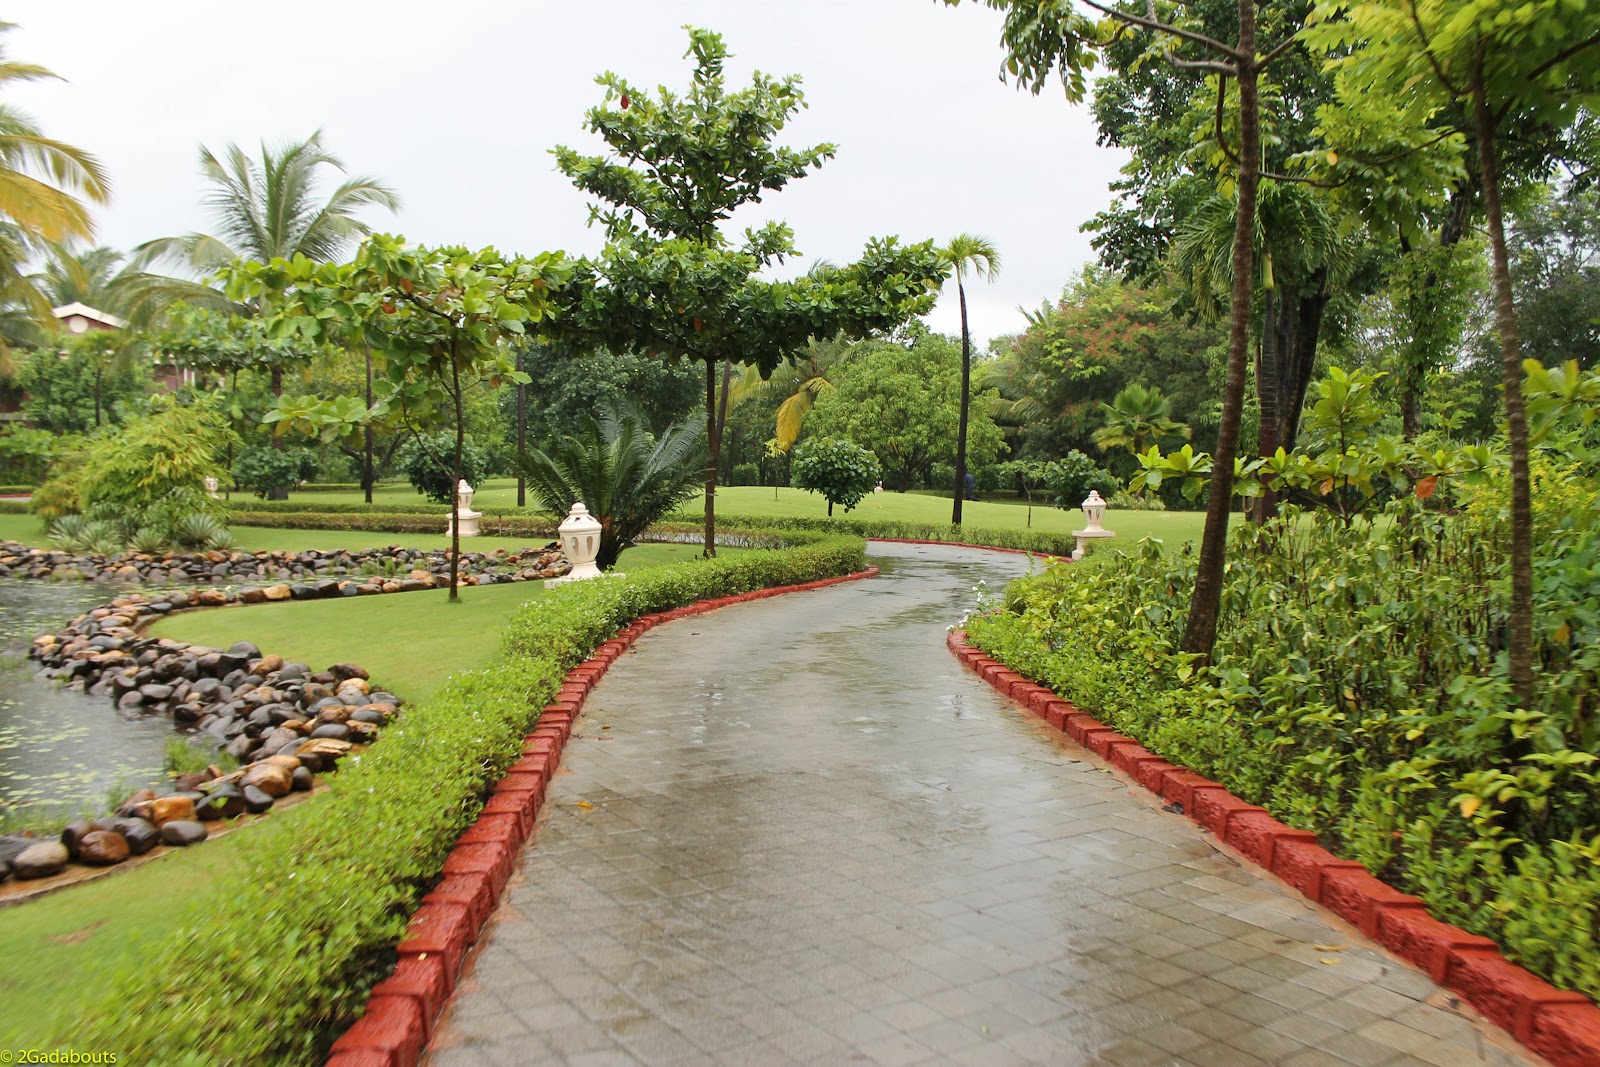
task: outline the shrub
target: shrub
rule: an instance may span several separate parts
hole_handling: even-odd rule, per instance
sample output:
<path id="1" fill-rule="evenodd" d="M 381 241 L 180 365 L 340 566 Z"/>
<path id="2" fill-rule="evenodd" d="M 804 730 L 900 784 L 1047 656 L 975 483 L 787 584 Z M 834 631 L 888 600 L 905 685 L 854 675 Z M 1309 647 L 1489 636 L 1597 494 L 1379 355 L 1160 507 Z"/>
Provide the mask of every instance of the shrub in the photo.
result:
<path id="1" fill-rule="evenodd" d="M 822 494 L 828 501 L 830 518 L 835 504 L 842 505 L 847 513 L 880 483 L 882 472 L 878 459 L 872 452 L 849 441 L 835 438 L 809 439 L 796 449 L 790 462 L 793 486 Z"/>
<path id="2" fill-rule="evenodd" d="M 454 497 L 456 484 L 451 465 L 454 452 L 454 433 L 438 433 L 424 437 L 415 437 L 404 446 L 399 463 L 411 485 L 430 500 L 448 506 Z M 480 485 L 487 471 L 488 458 L 468 435 L 463 446 L 461 478 L 476 488 Z"/>
<path id="3" fill-rule="evenodd" d="M 637 615 L 702 599 L 855 571 L 865 563 L 859 540 L 831 537 L 788 550 L 687 563 L 620 578 L 564 585 L 517 611 L 504 634 L 502 663 L 456 676 L 431 700 L 408 709 L 377 743 L 328 779 L 328 793 L 252 828 L 241 843 L 243 868 L 278 875 L 196 887 L 192 926 L 153 951 L 152 959 L 123 978 L 111 997 L 88 1005 L 70 1034 L 53 1035 L 50 1044 L 113 1045 L 141 1062 L 321 1062 L 333 1037 L 360 1012 L 421 894 L 435 879 L 454 840 L 474 820 L 491 785 L 520 753 L 522 739 L 568 669 Z"/>
<path id="4" fill-rule="evenodd" d="M 235 461 L 232 474 L 236 485 L 254 492 L 256 496 L 266 498 L 274 491 L 294 488 L 302 481 L 316 474 L 315 455 L 309 449 L 281 449 L 265 446 L 252 446 L 241 450 Z"/>
<path id="5" fill-rule="evenodd" d="M 1083 452 L 1073 449 L 1062 458 L 1047 465 L 1044 474 L 1045 485 L 1052 494 L 1058 507 L 1071 511 L 1079 509 L 1091 491 L 1097 491 L 1108 500 L 1120 487 L 1115 477 L 1098 465 Z"/>
<path id="6" fill-rule="evenodd" d="M 1516 708 L 1501 645 L 1507 610 L 1504 518 L 1470 513 L 1456 518 L 1397 503 L 1384 523 L 1346 522 L 1326 510 L 1239 530 L 1232 546 L 1212 664 L 1202 668 L 1177 650 L 1196 564 L 1191 549 L 1166 554 L 1152 543 L 1012 583 L 1004 613 L 970 620 L 972 643 L 1169 759 L 1211 777 L 1427 903 L 1445 919 L 1501 942 L 1511 957 L 1560 985 L 1600 997 L 1600 778 L 1595 774 L 1600 688 L 1600 614 L 1594 609 L 1593 576 L 1600 565 L 1600 510 L 1591 476 L 1566 501 L 1564 516 L 1542 541 L 1535 588 L 1536 657 L 1544 676 L 1536 707 Z"/>

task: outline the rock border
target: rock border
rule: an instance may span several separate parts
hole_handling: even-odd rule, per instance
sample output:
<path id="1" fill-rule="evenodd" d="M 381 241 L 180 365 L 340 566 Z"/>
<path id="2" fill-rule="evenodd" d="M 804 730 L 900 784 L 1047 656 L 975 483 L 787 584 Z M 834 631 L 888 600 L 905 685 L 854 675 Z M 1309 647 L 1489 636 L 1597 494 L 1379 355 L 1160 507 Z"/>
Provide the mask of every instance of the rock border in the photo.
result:
<path id="1" fill-rule="evenodd" d="M 805 583 L 750 591 L 638 617 L 566 674 L 554 700 L 540 711 L 534 730 L 524 740 L 523 755 L 494 787 L 477 821 L 462 834 L 444 862 L 439 882 L 423 898 L 396 950 L 399 958 L 392 975 L 372 988 L 364 1015 L 334 1042 L 326 1067 L 416 1067 L 455 988 L 467 955 L 495 908 L 534 826 L 562 752 L 588 693 L 616 660 L 643 634 L 658 625 L 736 604 L 878 576 L 879 568 L 873 566 L 857 573 Z"/>
<path id="2" fill-rule="evenodd" d="M 953 629 L 946 640 L 952 653 L 993 688 L 1070 739 L 1118 769 L 1257 866 L 1309 900 L 1322 905 L 1453 992 L 1527 1048 L 1561 1067 L 1593 1067 L 1600 1062 L 1600 1009 L 1585 994 L 1561 990 L 1505 958 L 1497 943 L 1432 917 L 1423 901 L 1379 881 L 1357 862 L 1340 859 L 1320 846 L 1313 832 L 1291 828 L 1219 784 L 1163 758 L 967 643 L 964 630 Z"/>

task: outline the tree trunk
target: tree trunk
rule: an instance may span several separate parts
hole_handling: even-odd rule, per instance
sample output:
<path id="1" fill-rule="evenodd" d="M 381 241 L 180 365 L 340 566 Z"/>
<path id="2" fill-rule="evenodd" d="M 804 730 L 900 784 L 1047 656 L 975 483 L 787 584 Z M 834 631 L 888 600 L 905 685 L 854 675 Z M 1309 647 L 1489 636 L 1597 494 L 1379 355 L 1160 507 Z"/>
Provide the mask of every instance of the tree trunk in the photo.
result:
<path id="1" fill-rule="evenodd" d="M 1253 288 L 1254 252 L 1253 243 L 1260 161 L 1255 9 L 1254 0 L 1239 0 L 1239 52 L 1246 58 L 1236 61 L 1240 101 L 1240 137 L 1237 209 L 1233 251 L 1233 283 L 1228 368 L 1221 419 L 1210 484 L 1210 492 L 1190 609 L 1182 641 L 1182 650 L 1209 660 L 1216 642 L 1233 484 L 1249 350 L 1249 327 Z"/>
<path id="2" fill-rule="evenodd" d="M 270 373 L 270 388 L 275 399 L 282 396 L 282 369 L 278 367 L 272 367 Z M 272 500 L 288 500 L 289 491 L 285 485 L 271 488 L 268 498 Z M 272 447 L 280 451 L 286 449 L 287 443 L 282 435 L 274 433 L 272 440 Z"/>
<path id="3" fill-rule="evenodd" d="M 1530 490 L 1528 434 L 1521 384 L 1523 374 L 1499 189 L 1495 123 L 1486 103 L 1481 62 L 1473 70 L 1472 91 L 1485 212 L 1490 236 L 1496 325 L 1500 340 L 1511 466 L 1511 594 L 1508 648 L 1510 680 L 1521 707 L 1533 708 L 1532 625 L 1533 600 L 1531 495 Z"/>
<path id="4" fill-rule="evenodd" d="M 519 382 L 517 388 L 517 444 L 518 466 L 517 489 L 517 507 L 521 509 L 526 507 L 526 492 L 525 477 L 522 471 L 526 461 L 525 439 L 526 435 L 526 384 Z M 517 357 L 517 371 L 523 372 L 524 350 L 519 350 Z"/>
<path id="5" fill-rule="evenodd" d="M 706 371 L 705 384 L 705 405 L 708 439 L 708 454 L 704 490 L 704 515 L 703 554 L 708 558 L 715 557 L 715 497 L 717 474 L 720 455 L 720 438 L 717 415 L 716 360 L 708 358 L 705 362 Z"/>
<path id="6" fill-rule="evenodd" d="M 1400 387 L 1400 399 L 1403 440 L 1412 441 L 1421 431 L 1421 398 L 1427 372 L 1431 369 L 1428 358 L 1439 354 L 1427 352 L 1416 340 L 1417 335 L 1432 335 L 1432 330 L 1418 329 L 1416 324 L 1441 313 L 1434 291 L 1440 284 L 1439 270 L 1433 269 L 1426 274 L 1420 290 L 1411 294 L 1408 318 L 1411 322 L 1412 344 L 1403 348 Z M 1440 231 L 1438 241 L 1440 250 L 1452 248 L 1465 236 L 1471 208 L 1477 192 L 1474 176 L 1469 173 L 1451 194 L 1450 211 Z M 1409 253 L 1411 248 L 1402 241 L 1402 251 Z"/>
<path id="7" fill-rule="evenodd" d="M 1256 369 L 1256 387 L 1259 411 L 1259 456 L 1271 457 L 1279 446 L 1278 430 L 1280 421 L 1280 387 L 1283 349 L 1279 321 L 1281 308 L 1289 302 L 1279 300 L 1277 289 L 1268 289 L 1264 297 L 1260 349 Z M 1275 496 L 1266 484 L 1270 477 L 1262 474 L 1263 496 L 1245 502 L 1244 513 L 1249 522 L 1263 523 L 1277 514 Z"/>
<path id="8" fill-rule="evenodd" d="M 455 435 L 453 465 L 454 470 L 451 487 L 451 548 L 449 574 L 449 600 L 453 602 L 459 599 L 458 589 L 460 533 L 460 501 L 458 489 L 461 481 L 464 446 L 464 416 L 456 344 L 452 341 L 451 358 L 452 399 L 454 407 Z"/>
<path id="9" fill-rule="evenodd" d="M 966 299 L 958 268 L 957 275 L 958 293 L 962 327 L 962 366 L 957 448 L 955 466 L 955 488 L 951 523 L 958 528 L 962 524 L 966 473 L 966 453 L 970 399 L 970 341 Z"/>
<path id="10" fill-rule="evenodd" d="M 374 434 L 370 421 L 370 412 L 373 405 L 372 358 L 370 345 L 364 345 L 365 353 L 365 396 L 369 417 L 363 428 L 364 437 L 363 487 L 365 502 L 369 505 L 373 503 L 373 491 L 375 479 L 374 462 Z"/>

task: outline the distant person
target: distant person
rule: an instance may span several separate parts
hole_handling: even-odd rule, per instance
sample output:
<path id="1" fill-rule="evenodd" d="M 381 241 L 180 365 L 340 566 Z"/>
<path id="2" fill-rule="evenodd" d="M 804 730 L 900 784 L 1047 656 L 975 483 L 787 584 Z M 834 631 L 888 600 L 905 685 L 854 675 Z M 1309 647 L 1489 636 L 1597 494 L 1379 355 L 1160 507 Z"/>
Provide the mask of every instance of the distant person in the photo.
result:
<path id="1" fill-rule="evenodd" d="M 965 472 L 964 479 L 964 495 L 966 500 L 976 501 L 979 500 L 975 487 L 975 478 L 972 472 Z"/>

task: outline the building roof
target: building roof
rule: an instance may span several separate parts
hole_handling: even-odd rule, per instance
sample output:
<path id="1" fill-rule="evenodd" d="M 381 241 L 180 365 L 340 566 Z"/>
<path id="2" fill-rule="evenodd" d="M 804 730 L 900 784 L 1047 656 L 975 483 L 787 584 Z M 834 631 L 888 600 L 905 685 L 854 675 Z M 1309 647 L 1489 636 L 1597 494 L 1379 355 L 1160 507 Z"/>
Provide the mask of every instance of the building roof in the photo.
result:
<path id="1" fill-rule="evenodd" d="M 79 302 L 73 302 L 68 304 L 53 308 L 53 313 L 59 320 L 66 320 L 75 316 L 106 327 L 121 329 L 128 325 L 127 321 L 113 314 L 93 308 Z"/>

